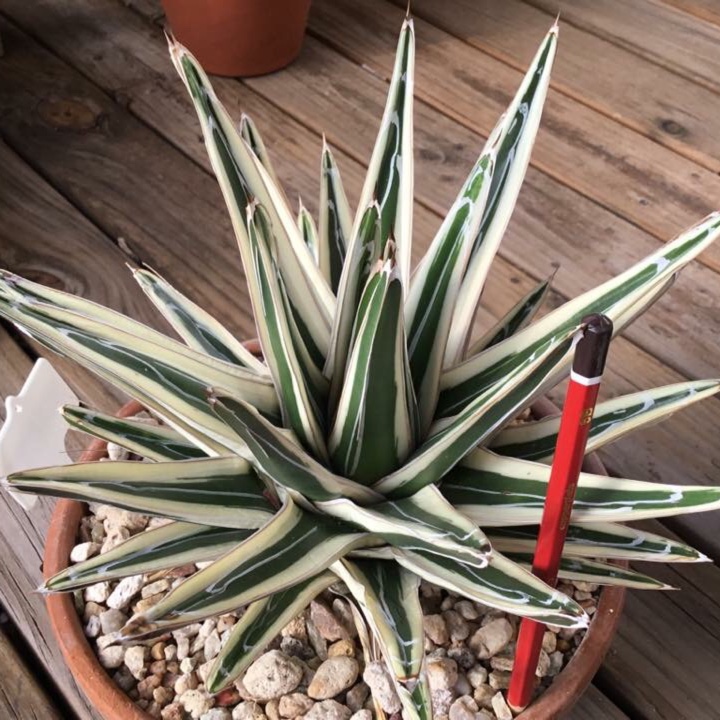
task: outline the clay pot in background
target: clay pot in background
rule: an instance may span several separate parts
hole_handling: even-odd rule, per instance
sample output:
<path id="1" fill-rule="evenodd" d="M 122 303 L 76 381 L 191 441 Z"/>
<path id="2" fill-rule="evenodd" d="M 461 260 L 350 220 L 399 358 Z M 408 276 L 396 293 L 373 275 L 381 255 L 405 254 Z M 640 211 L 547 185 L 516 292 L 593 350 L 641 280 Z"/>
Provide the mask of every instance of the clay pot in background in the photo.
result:
<path id="1" fill-rule="evenodd" d="M 252 76 L 266 74 L 284 67 L 296 58 L 301 49 L 311 0 L 162 0 L 168 23 L 168 30 L 195 55 L 207 73 L 226 76 Z"/>

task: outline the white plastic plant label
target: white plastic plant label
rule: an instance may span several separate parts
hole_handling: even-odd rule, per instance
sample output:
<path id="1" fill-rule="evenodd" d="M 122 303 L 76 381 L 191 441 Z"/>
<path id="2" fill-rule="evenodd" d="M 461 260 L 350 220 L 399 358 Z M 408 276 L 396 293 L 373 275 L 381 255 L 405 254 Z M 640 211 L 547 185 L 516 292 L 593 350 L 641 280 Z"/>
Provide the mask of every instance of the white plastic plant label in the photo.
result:
<path id="1" fill-rule="evenodd" d="M 19 394 L 5 398 L 6 419 L 0 431 L 0 482 L 6 483 L 8 474 L 38 467 L 70 464 L 72 461 L 65 448 L 65 438 L 68 428 L 59 411 L 64 404 L 78 404 L 78 399 L 70 388 L 49 362 L 42 358 L 36 361 Z M 14 499 L 28 511 L 38 499 L 33 495 L 10 492 Z"/>

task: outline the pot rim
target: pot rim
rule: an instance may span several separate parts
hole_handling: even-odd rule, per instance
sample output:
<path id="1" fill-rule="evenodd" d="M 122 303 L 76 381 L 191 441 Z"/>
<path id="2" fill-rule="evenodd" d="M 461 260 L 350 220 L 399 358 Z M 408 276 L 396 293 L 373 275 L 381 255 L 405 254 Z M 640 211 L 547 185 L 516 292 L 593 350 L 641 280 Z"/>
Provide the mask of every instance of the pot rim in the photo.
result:
<path id="1" fill-rule="evenodd" d="M 515 720 L 549 720 L 564 716 L 580 698 L 600 666 L 609 648 L 618 626 L 626 594 L 625 587 L 603 587 L 599 604 L 584 638 L 572 658 L 545 692 L 518 716 Z M 54 634 L 74 678 L 90 701 L 106 720 L 151 720 L 151 716 L 139 707 L 115 684 L 107 670 L 101 666 L 84 633 L 71 593 L 46 595 L 46 604 Z M 60 498 L 53 512 L 46 540 L 43 564 L 43 577 L 47 579 L 68 566 L 70 550 L 75 544 L 78 526 L 86 511 L 86 503 Z M 107 443 L 95 438 L 81 456 L 80 462 L 96 461 L 106 456 Z M 539 416 L 558 413 L 558 408 L 550 401 L 542 397 L 532 405 Z M 594 453 L 585 459 L 584 469 L 597 474 L 607 474 L 606 469 Z M 143 409 L 141 404 L 133 400 L 121 407 L 117 415 L 122 418 L 134 415 Z"/>

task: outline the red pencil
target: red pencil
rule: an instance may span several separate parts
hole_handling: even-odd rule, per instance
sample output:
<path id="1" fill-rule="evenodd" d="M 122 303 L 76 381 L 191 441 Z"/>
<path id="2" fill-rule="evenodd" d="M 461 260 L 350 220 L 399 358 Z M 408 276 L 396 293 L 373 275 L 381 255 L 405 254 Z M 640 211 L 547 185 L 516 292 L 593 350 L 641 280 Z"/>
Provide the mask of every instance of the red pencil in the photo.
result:
<path id="1" fill-rule="evenodd" d="M 590 428 L 613 328 L 611 320 L 603 315 L 594 314 L 583 318 L 582 338 L 576 343 L 571 376 L 566 395 L 533 564 L 533 573 L 550 585 L 556 585 L 558 571 Z M 528 619 L 522 619 L 508 694 L 508 702 L 512 709 L 517 711 L 525 708 L 531 700 L 535 685 L 535 673 L 539 657 L 545 625 Z"/>

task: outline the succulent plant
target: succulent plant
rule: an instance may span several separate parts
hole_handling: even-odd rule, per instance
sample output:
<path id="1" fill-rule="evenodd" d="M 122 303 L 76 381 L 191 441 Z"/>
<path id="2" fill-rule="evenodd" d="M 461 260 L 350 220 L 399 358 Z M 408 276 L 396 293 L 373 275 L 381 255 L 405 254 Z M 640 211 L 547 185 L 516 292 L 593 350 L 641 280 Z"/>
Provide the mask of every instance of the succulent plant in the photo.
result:
<path id="1" fill-rule="evenodd" d="M 409 717 L 432 715 L 423 667 L 423 631 L 418 589 L 421 578 L 487 606 L 561 626 L 582 627 L 589 621 L 582 607 L 529 573 L 558 426 L 556 417 L 516 423 L 532 402 L 567 375 L 573 343 L 588 312 L 608 314 L 618 333 L 663 294 L 679 270 L 720 234 L 720 214 L 713 214 L 623 273 L 535 320 L 550 281 L 542 282 L 493 327 L 471 342 L 474 318 L 486 278 L 517 198 L 537 130 L 557 43 L 557 26 L 547 34 L 518 92 L 492 133 L 420 264 L 411 276 L 413 173 L 412 155 L 414 35 L 410 18 L 402 28 L 386 107 L 354 220 L 331 151 L 322 147 L 319 223 L 302 206 L 297 220 L 289 207 L 256 127 L 244 116 L 237 130 L 196 61 L 185 48 L 170 40 L 171 57 L 192 98 L 240 247 L 262 352 L 258 358 L 204 310 L 147 268 L 133 271 L 141 287 L 181 337 L 178 341 L 109 309 L 4 272 L 0 277 L 0 313 L 42 344 L 83 364 L 133 397 L 163 422 L 156 425 L 76 407 L 62 409 L 69 425 L 122 446 L 150 461 L 86 463 L 21 472 L 9 478 L 13 490 L 107 503 L 174 521 L 133 537 L 107 553 L 70 567 L 46 582 L 44 592 L 66 592 L 103 580 L 211 561 L 153 606 L 128 620 L 121 638 L 151 637 L 192 622 L 247 606 L 207 679 L 208 690 L 217 692 L 244 671 L 272 637 L 317 595 L 330 587 L 353 597 L 392 673 Z M 624 521 L 718 508 L 720 488 L 682 486 L 582 474 L 560 576 L 644 589 L 666 586 L 612 560 L 697 561 L 705 557 L 685 544 L 623 525 Z M 601 402 L 592 422 L 589 451 L 718 391 L 718 381 L 694 381 Z"/>

